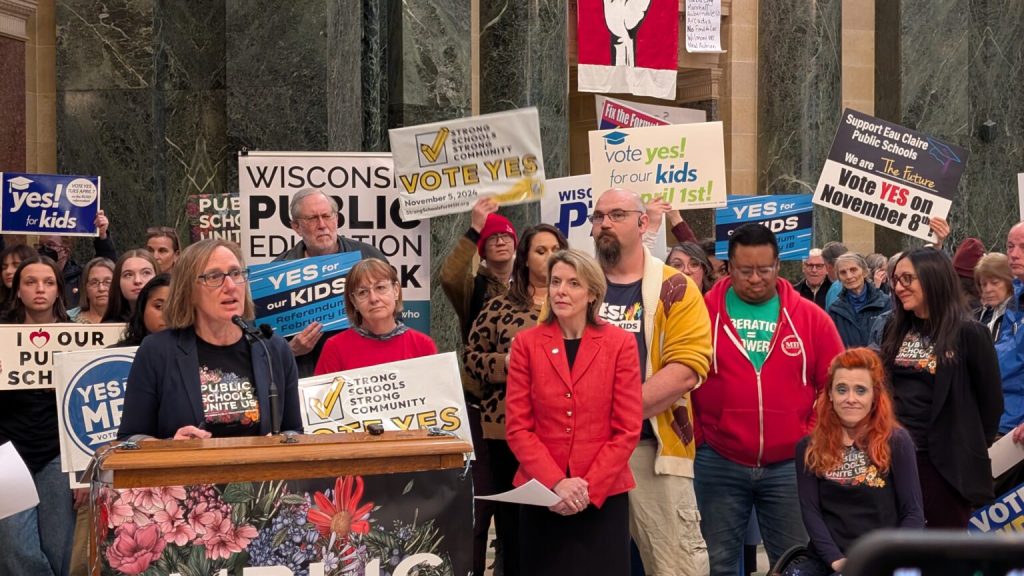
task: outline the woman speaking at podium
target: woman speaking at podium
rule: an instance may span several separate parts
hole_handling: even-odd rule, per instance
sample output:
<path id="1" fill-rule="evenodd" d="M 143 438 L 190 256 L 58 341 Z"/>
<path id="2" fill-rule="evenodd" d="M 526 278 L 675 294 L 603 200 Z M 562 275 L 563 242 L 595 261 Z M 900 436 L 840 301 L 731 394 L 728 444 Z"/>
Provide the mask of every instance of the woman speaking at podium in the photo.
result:
<path id="1" fill-rule="evenodd" d="M 549 261 L 548 313 L 540 326 L 519 332 L 512 345 L 507 381 L 506 424 L 508 444 L 521 464 L 514 482 L 518 486 L 534 478 L 562 498 L 552 507 L 522 506 L 520 514 L 520 566 L 522 575 L 590 575 L 624 576 L 629 574 L 628 491 L 636 485 L 627 463 L 640 437 L 642 422 L 642 397 L 636 337 L 599 319 L 598 313 L 606 291 L 605 277 L 595 259 L 576 249 L 556 252 Z"/>
<path id="2" fill-rule="evenodd" d="M 265 339 L 266 349 L 255 335 L 247 336 L 236 317 L 252 320 L 254 307 L 247 284 L 248 274 L 236 244 L 213 238 L 193 244 L 182 252 L 172 279 L 170 294 L 163 311 L 167 330 L 148 336 L 139 348 L 128 377 L 123 414 L 118 434 L 119 440 L 138 435 L 178 439 L 266 435 L 272 431 L 272 403 L 280 413 L 281 429 L 298 431 L 302 429 L 297 389 L 298 374 L 294 358 L 285 340 L 277 335 Z M 277 385 L 278 401 L 272 402 L 271 381 Z"/>

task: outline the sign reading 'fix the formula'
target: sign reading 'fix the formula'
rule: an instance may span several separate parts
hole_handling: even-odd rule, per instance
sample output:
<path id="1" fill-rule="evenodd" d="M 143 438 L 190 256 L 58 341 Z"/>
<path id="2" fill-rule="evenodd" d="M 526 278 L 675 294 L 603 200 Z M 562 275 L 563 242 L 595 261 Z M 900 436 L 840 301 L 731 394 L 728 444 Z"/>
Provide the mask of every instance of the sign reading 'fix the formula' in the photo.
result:
<path id="1" fill-rule="evenodd" d="M 100 198 L 100 177 L 13 173 L 5 172 L 0 174 L 2 193 L 0 205 L 0 232 L 18 234 L 54 234 L 72 236 L 97 236 L 95 220 L 99 208 Z"/>
<path id="2" fill-rule="evenodd" d="M 814 203 L 926 240 L 936 240 L 929 227 L 931 217 L 947 217 L 969 154 L 964 149 L 901 126 L 846 108 L 814 194 Z"/>
<path id="3" fill-rule="evenodd" d="M 619 129 L 608 131 L 590 131 L 589 137 L 592 186 L 596 197 L 610 188 L 624 188 L 638 192 L 645 203 L 653 198 L 661 197 L 676 209 L 692 209 L 721 207 L 726 205 L 726 184 L 722 122 L 702 123 Z"/>
<path id="4" fill-rule="evenodd" d="M 283 336 L 289 336 L 300 332 L 313 322 L 321 322 L 325 331 L 338 330 L 349 327 L 344 304 L 345 277 L 351 269 L 361 258 L 360 252 L 352 252 L 278 262 L 250 267 L 250 286 L 254 303 L 257 323 L 267 323 Z"/>
<path id="5" fill-rule="evenodd" d="M 455 120 L 389 130 L 390 141 L 397 175 L 400 184 L 401 214 L 405 219 L 422 218 L 469 211 L 479 196 L 493 197 L 499 204 L 514 204 L 538 200 L 543 192 L 544 175 L 538 112 L 536 108 L 522 109 Z"/>

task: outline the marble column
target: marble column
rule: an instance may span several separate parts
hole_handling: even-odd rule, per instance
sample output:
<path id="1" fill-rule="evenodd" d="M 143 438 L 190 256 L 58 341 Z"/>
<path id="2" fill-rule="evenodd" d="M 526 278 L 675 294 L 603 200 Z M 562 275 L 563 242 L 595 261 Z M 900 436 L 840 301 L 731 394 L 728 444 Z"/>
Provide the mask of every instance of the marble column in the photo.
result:
<path id="1" fill-rule="evenodd" d="M 539 110 L 545 173 L 548 178 L 568 176 L 568 98 L 567 11 L 562 0 L 534 0 L 527 2 L 512 0 L 501 0 L 493 2 L 481 2 L 480 71 L 481 114 L 534 106 Z M 539 203 L 531 203 L 501 210 L 512 221 L 518 231 L 539 222 Z"/>
<path id="2" fill-rule="evenodd" d="M 758 109 L 758 193 L 789 194 L 813 192 L 835 133 L 841 113 L 841 0 L 778 0 L 760 3 L 759 20 Z M 837 212 L 815 207 L 815 244 L 820 245 L 829 240 L 841 238 L 841 220 Z"/>
<path id="3" fill-rule="evenodd" d="M 1024 81 L 1024 51 L 1019 40 L 1024 32 L 1024 12 L 1016 2 L 989 0 L 940 0 L 926 4 L 905 0 L 877 3 L 876 113 L 881 117 L 968 149 L 968 162 L 949 216 L 952 232 L 947 242 L 953 247 L 966 236 L 979 236 L 990 250 L 1004 250 L 1007 231 L 1019 218 L 1015 178 L 1024 161 L 1024 106 L 1019 95 Z M 887 230 L 879 234 L 879 247 L 889 253 L 921 243 L 904 235 Z M 994 138 L 987 142 L 980 137 L 980 129 L 986 121 L 994 122 Z"/>
<path id="4" fill-rule="evenodd" d="M 28 38 L 27 23 L 36 10 L 36 2 L 23 0 L 15 1 L 7 0 L 0 3 L 0 70 L 4 71 L 5 81 L 0 84 L 0 110 L 5 111 L 0 116 L 0 170 L 15 171 L 22 171 L 26 169 L 26 42 Z"/>

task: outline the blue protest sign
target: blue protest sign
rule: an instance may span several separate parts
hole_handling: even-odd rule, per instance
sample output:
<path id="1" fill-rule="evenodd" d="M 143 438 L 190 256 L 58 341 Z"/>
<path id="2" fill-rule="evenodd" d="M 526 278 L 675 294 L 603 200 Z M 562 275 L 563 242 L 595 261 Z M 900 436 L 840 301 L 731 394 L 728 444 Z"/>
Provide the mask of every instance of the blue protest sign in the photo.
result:
<path id="1" fill-rule="evenodd" d="M 361 258 L 360 252 L 351 252 L 250 266 L 249 282 L 255 306 L 256 322 L 269 324 L 279 335 L 288 336 L 299 333 L 314 321 L 322 322 L 324 331 L 345 329 L 349 327 L 344 305 L 345 277 L 349 271 Z"/>
<path id="2" fill-rule="evenodd" d="M 2 172 L 0 176 L 2 191 L 0 195 L 0 232 L 14 234 L 55 234 L 69 236 L 97 236 L 97 231 L 94 222 L 99 209 L 100 191 L 100 178 L 91 176 L 54 175 Z"/>
<path id="3" fill-rule="evenodd" d="M 813 206 L 811 194 L 793 195 L 728 196 L 727 207 L 716 209 L 716 257 L 726 260 L 728 252 L 728 240 L 735 229 L 744 224 L 751 223 L 762 224 L 774 232 L 779 246 L 779 256 L 781 260 L 801 260 L 806 258 L 811 247 Z"/>
<path id="4" fill-rule="evenodd" d="M 1024 533 L 1024 483 L 1012 489 L 998 498 L 991 504 L 976 510 L 970 519 L 968 526 L 969 532 L 980 532 L 984 533 L 995 532 Z"/>

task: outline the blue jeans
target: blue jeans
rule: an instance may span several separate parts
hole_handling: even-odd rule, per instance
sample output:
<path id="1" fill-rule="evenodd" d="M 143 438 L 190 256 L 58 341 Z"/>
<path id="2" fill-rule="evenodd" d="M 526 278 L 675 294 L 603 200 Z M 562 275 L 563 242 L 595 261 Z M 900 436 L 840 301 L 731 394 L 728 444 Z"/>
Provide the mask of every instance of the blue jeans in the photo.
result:
<path id="1" fill-rule="evenodd" d="M 59 456 L 33 475 L 40 502 L 38 506 L 0 521 L 0 539 L 4 550 L 0 557 L 0 576 L 66 576 L 68 572 L 75 519 L 68 476 L 62 471 Z"/>
<path id="2" fill-rule="evenodd" d="M 774 565 L 787 549 L 793 546 L 806 544 L 808 540 L 800 512 L 794 461 L 790 460 L 762 467 L 747 467 L 728 460 L 705 445 L 698 448 L 695 460 L 694 487 L 701 518 L 701 531 L 707 544 L 712 576 L 736 576 L 752 506 L 756 511 L 759 527 L 770 562 Z"/>

